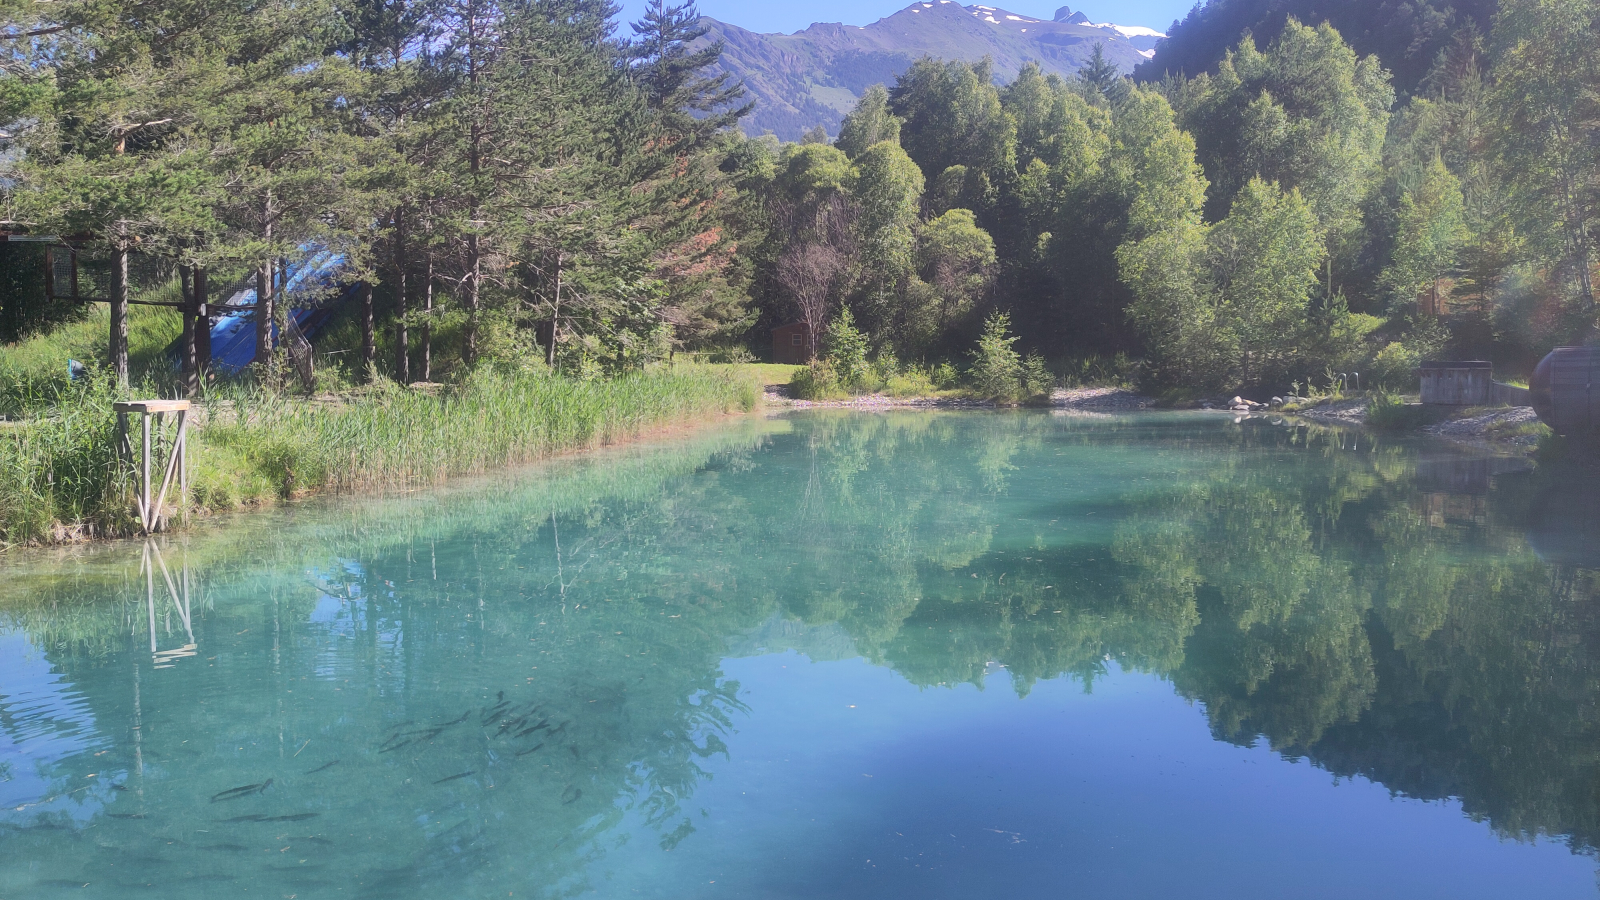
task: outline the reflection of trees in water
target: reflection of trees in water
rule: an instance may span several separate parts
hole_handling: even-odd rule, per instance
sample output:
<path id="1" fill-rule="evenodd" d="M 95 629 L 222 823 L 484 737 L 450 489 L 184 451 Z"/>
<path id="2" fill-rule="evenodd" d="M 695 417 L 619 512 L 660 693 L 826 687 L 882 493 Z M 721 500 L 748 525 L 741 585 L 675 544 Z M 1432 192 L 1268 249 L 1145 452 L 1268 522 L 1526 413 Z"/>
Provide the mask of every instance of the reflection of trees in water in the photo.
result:
<path id="1" fill-rule="evenodd" d="M 1570 835 L 1574 848 L 1594 848 L 1600 834 L 1600 676 L 1594 665 L 1600 630 L 1596 573 L 1548 565 L 1533 554 L 1522 536 L 1528 497 L 1541 489 L 1524 478 L 1490 496 L 1487 476 L 1478 495 L 1444 493 L 1395 476 L 1392 457 L 1346 453 L 1296 473 L 1292 458 L 1270 469 L 1225 467 L 1204 483 L 1155 502 L 1118 541 L 1121 559 L 1142 562 L 1143 578 L 1165 585 L 1173 568 L 1192 572 L 1201 619 L 1172 678 L 1182 692 L 1203 702 L 1217 737 L 1246 744 L 1263 735 L 1278 751 L 1309 758 L 1339 775 L 1364 775 L 1399 792 L 1430 799 L 1457 797 L 1471 815 L 1489 820 L 1503 835 Z M 1512 522 L 1496 521 L 1498 508 L 1510 510 Z"/>
<path id="2" fill-rule="evenodd" d="M 1504 833 L 1574 833 L 1577 847 L 1600 841 L 1600 695 L 1589 648 L 1598 647 L 1593 574 L 1543 564 L 1520 538 L 1527 483 L 1478 501 L 1418 483 L 1415 454 L 1364 440 L 1271 428 L 1225 429 L 1146 419 L 1065 431 L 1047 417 L 913 414 L 801 417 L 768 436 L 754 434 L 563 471 L 562 476 L 444 498 L 410 516 L 386 507 L 326 515 L 245 541 L 269 565 L 243 572 L 231 547 L 190 550 L 231 561 L 200 586 L 199 645 L 278 640 L 250 652 L 279 654 L 269 691 L 321 692 L 274 718 L 272 740 L 336 714 L 381 740 L 400 710 L 431 699 L 441 665 L 470 671 L 483 690 L 458 702 L 481 709 L 498 692 L 543 703 L 569 726 L 536 773 L 515 769 L 490 797 L 458 802 L 449 821 L 421 827 L 401 799 L 374 798 L 386 840 L 456 878 L 467 863 L 494 868 L 498 816 L 538 816 L 562 842 L 538 856 L 536 881 L 576 890 L 609 829 L 631 811 L 669 847 L 693 832 L 687 804 L 740 705 L 718 668 L 730 640 L 778 617 L 841 628 L 862 654 L 922 685 L 977 683 L 1002 664 L 1021 694 L 1039 680 L 1069 675 L 1091 684 L 1111 663 L 1164 676 L 1204 707 L 1217 738 L 1246 743 L 1263 736 L 1275 749 L 1421 797 L 1456 796 Z M 75 603 L 73 595 L 132 596 L 92 557 L 7 612 L 113 715 L 127 705 L 96 671 L 117 664 L 133 625 L 132 602 Z M 1092 503 L 1040 497 L 1030 473 L 1057 467 L 1081 480 L 1114 479 L 1114 492 Z M 284 643 L 331 596 L 341 599 L 337 650 Z M 494 740 L 460 738 L 425 774 L 439 778 L 483 766 Z M 219 719 L 248 718 L 263 694 L 249 687 L 208 701 Z M 362 703 L 298 674 L 334 663 L 362 689 Z M 1106 522 L 1101 531 L 1059 531 L 1055 521 Z M 319 584 L 277 573 L 300 570 L 318 565 Z M 184 698 L 145 696 L 145 709 L 166 708 Z M 168 803 L 203 802 L 201 787 Z M 1514 508 L 1513 528 L 1495 517 Z"/>

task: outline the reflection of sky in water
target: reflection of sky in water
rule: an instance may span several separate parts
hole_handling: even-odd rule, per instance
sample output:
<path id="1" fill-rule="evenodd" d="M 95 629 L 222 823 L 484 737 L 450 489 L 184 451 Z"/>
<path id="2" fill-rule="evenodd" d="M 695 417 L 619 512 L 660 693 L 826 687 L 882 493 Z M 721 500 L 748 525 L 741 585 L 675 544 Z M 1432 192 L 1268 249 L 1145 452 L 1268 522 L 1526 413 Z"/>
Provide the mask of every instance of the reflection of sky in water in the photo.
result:
<path id="1" fill-rule="evenodd" d="M 100 807 L 99 798 L 110 788 L 100 788 L 92 781 L 70 782 L 76 767 L 60 764 L 74 757 L 88 756 L 108 745 L 108 741 L 97 733 L 94 715 L 87 702 L 60 673 L 55 671 L 46 656 L 22 632 L 6 631 L 0 621 L 0 821 L 23 822 L 42 815 L 63 813 L 76 820 L 88 820 Z"/>
<path id="2" fill-rule="evenodd" d="M 706 896 L 872 898 L 1064 897 L 1303 898 L 1587 898 L 1596 896 L 1594 862 L 1549 839 L 1532 845 L 1497 840 L 1460 812 L 1459 804 L 1409 802 L 1362 778 L 1340 781 L 1319 768 L 1288 761 L 1264 747 L 1244 748 L 1212 740 L 1202 710 L 1182 700 L 1160 679 L 1115 668 L 1089 693 L 1067 678 L 1043 683 L 1019 700 L 1005 674 L 988 679 L 984 688 L 918 689 L 891 671 L 857 659 L 815 664 L 792 652 L 725 661 L 751 711 L 728 740 L 730 755 L 709 765 L 711 776 L 689 804 L 697 833 L 666 855 L 646 840 L 615 849 L 590 872 L 602 896 L 672 898 L 693 884 Z"/>

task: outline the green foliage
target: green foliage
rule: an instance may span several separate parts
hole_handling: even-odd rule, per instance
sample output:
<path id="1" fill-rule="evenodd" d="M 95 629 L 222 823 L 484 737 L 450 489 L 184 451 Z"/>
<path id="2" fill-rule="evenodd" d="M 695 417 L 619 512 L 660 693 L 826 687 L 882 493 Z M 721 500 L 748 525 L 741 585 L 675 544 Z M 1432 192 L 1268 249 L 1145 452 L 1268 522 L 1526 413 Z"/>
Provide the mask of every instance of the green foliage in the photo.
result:
<path id="1" fill-rule="evenodd" d="M 1437 296 L 1439 280 L 1451 270 L 1467 235 L 1463 197 L 1459 180 L 1446 168 L 1442 158 L 1436 157 L 1428 167 L 1420 185 L 1403 193 L 1397 211 L 1397 232 L 1392 262 L 1382 275 L 1382 283 L 1389 293 L 1391 310 L 1402 311 L 1423 291 L 1430 288 Z"/>
<path id="2" fill-rule="evenodd" d="M 1365 380 L 1373 386 L 1393 390 L 1415 390 L 1419 384 L 1418 368 L 1424 360 L 1424 353 L 1398 340 L 1387 343 L 1374 357 L 1364 373 Z"/>
<path id="3" fill-rule="evenodd" d="M 1216 290 L 1216 324 L 1224 339 L 1237 347 L 1239 370 L 1233 376 L 1245 385 L 1274 368 L 1282 372 L 1284 359 L 1296 350 L 1296 337 L 1306 329 L 1308 304 L 1324 252 L 1311 211 L 1297 191 L 1281 192 L 1276 185 L 1252 179 L 1238 195 L 1227 219 L 1215 226 L 1207 237 L 1210 279 Z"/>
<path id="4" fill-rule="evenodd" d="M 790 390 L 794 398 L 811 401 L 839 399 L 850 395 L 832 365 L 825 360 L 817 360 L 795 374 L 790 383 Z"/>
<path id="5" fill-rule="evenodd" d="M 1011 321 L 1008 314 L 996 312 L 987 318 L 972 357 L 973 361 L 969 371 L 969 379 L 972 389 L 980 396 L 1002 402 L 1015 402 L 1028 396 L 1029 385 L 1025 383 L 1025 370 L 1022 357 L 1015 348 L 1018 338 L 1010 333 Z"/>
<path id="6" fill-rule="evenodd" d="M 1496 53 L 1491 104 L 1496 125 L 1491 135 L 1499 155 L 1498 173 L 1510 187 L 1510 211 L 1547 259 L 1557 262 L 1573 289 L 1585 319 L 1592 326 L 1597 306 L 1592 277 L 1600 213 L 1592 192 L 1600 182 L 1600 125 L 1593 113 L 1600 79 L 1600 48 L 1594 38 L 1600 26 L 1600 5 L 1590 0 L 1510 0 L 1500 5 L 1492 38 Z"/>
<path id="7" fill-rule="evenodd" d="M 963 165 L 994 180 L 1008 174 L 1016 165 L 1016 125 L 1003 109 L 998 91 L 993 84 L 989 63 L 940 62 L 926 57 L 915 62 L 890 92 L 892 112 L 905 122 L 901 140 L 907 152 L 930 180 L 953 165 Z"/>
<path id="8" fill-rule="evenodd" d="M 873 369 L 868 359 L 869 347 L 867 337 L 855 325 L 855 320 L 848 307 L 844 307 L 828 328 L 826 340 L 826 361 L 831 367 L 841 385 L 847 390 L 865 389 L 870 387 L 874 379 Z"/>
<path id="9" fill-rule="evenodd" d="M 975 213 L 966 209 L 952 209 L 922 225 L 918 250 L 918 274 L 935 291 L 936 306 L 915 331 L 921 336 L 915 343 L 926 346 L 973 310 L 991 283 L 997 257 L 993 237 L 978 225 Z"/>
<path id="10" fill-rule="evenodd" d="M 852 112 L 843 119 L 835 146 L 853 160 L 876 144 L 886 141 L 899 143 L 901 121 L 890 111 L 888 90 L 881 84 L 870 87 Z"/>
<path id="11" fill-rule="evenodd" d="M 1298 189 L 1308 203 L 1332 259 L 1351 266 L 1362 221 L 1362 205 L 1377 185 L 1385 130 L 1394 93 L 1376 57 L 1359 58 L 1331 26 L 1307 27 L 1292 19 L 1265 53 L 1261 53 L 1248 35 L 1220 65 L 1215 75 L 1202 75 L 1175 91 L 1180 122 L 1196 137 L 1198 156 L 1214 189 L 1206 201 L 1209 218 L 1219 219 L 1254 177 L 1276 182 L 1286 190 Z"/>

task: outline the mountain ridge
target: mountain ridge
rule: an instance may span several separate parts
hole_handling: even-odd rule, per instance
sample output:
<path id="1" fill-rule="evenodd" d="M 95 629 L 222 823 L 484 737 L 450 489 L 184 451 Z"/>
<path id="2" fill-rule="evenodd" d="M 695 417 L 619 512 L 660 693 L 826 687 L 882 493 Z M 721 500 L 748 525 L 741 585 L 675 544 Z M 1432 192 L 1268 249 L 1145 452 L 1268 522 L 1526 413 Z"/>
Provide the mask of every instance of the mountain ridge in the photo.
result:
<path id="1" fill-rule="evenodd" d="M 708 30 L 701 43 L 722 42 L 725 49 L 718 68 L 744 83 L 756 107 L 740 125 L 748 134 L 771 132 L 783 140 L 794 140 L 817 125 L 836 135 L 840 121 L 872 84 L 889 84 L 922 56 L 973 62 L 990 57 L 996 81 L 1010 81 L 1027 62 L 1035 62 L 1046 72 L 1070 77 L 1088 60 L 1096 45 L 1103 45 L 1106 58 L 1126 73 L 1147 60 L 1164 34 L 1145 27 L 1093 23 L 1082 13 L 1063 6 L 1052 20 L 1023 16 L 998 7 L 982 5 L 963 6 L 953 0 L 922 0 L 865 27 L 821 22 L 791 34 L 761 34 L 705 16 L 700 21 Z"/>

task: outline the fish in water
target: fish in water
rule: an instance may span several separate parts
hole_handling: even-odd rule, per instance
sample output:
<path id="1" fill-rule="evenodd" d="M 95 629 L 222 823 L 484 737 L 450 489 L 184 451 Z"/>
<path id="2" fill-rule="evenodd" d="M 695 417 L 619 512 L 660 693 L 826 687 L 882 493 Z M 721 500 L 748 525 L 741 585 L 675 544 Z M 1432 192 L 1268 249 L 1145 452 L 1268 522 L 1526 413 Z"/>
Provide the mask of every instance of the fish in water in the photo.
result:
<path id="1" fill-rule="evenodd" d="M 224 824 L 233 824 L 243 822 L 252 822 L 261 821 L 265 818 L 264 814 L 250 814 L 219 821 Z"/>
<path id="2" fill-rule="evenodd" d="M 111 813 L 107 814 L 112 818 L 134 820 L 139 820 L 147 818 L 145 814 Z"/>
<path id="3" fill-rule="evenodd" d="M 550 718 L 546 717 L 536 724 L 516 733 L 513 737 L 521 738 L 529 735 L 548 727 L 549 719 Z"/>
<path id="4" fill-rule="evenodd" d="M 336 759 L 306 773 L 307 774 L 316 774 L 327 770 L 339 764 L 341 761 Z"/>
<path id="5" fill-rule="evenodd" d="M 46 879 L 35 882 L 38 886 L 72 888 L 83 888 L 88 887 L 91 882 L 82 880 L 58 879 Z"/>
<path id="6" fill-rule="evenodd" d="M 461 717 L 448 723 L 445 723 L 445 727 L 448 727 L 464 723 L 470 718 L 472 714 L 471 710 L 468 710 L 461 715 Z"/>
<path id="7" fill-rule="evenodd" d="M 523 756 L 528 755 L 540 749 L 545 745 L 542 742 L 530 748 L 516 753 L 515 756 L 519 758 Z"/>
<path id="8" fill-rule="evenodd" d="M 575 759 L 580 759 L 581 755 L 577 744 L 571 744 L 569 749 Z"/>
<path id="9" fill-rule="evenodd" d="M 304 821 L 319 817 L 320 813 L 303 813 L 268 817 L 264 817 L 256 820 L 262 822 L 297 822 Z"/>
<path id="10" fill-rule="evenodd" d="M 383 746 L 378 750 L 378 754 L 382 754 L 394 751 L 402 748 L 412 743 L 412 740 L 408 739 L 396 744 Z"/>
<path id="11" fill-rule="evenodd" d="M 475 771 L 468 771 L 441 779 L 432 783 L 436 785 L 469 777 L 475 774 Z"/>
<path id="12" fill-rule="evenodd" d="M 235 852 L 244 852 L 250 850 L 246 846 L 231 843 L 220 843 L 222 844 L 206 845 L 200 849 L 213 850 L 217 850 Z"/>
<path id="13" fill-rule="evenodd" d="M 562 805 L 568 805 L 577 801 L 582 795 L 582 790 L 572 786 L 568 786 L 562 795 Z"/>
<path id="14" fill-rule="evenodd" d="M 273 779 L 269 778 L 264 783 L 243 786 L 221 792 L 211 797 L 211 803 L 236 799 L 254 794 L 264 793 L 273 783 Z"/>
<path id="15" fill-rule="evenodd" d="M 113 790 L 121 792 L 125 792 L 129 789 L 123 784 L 114 783 L 110 785 Z"/>

